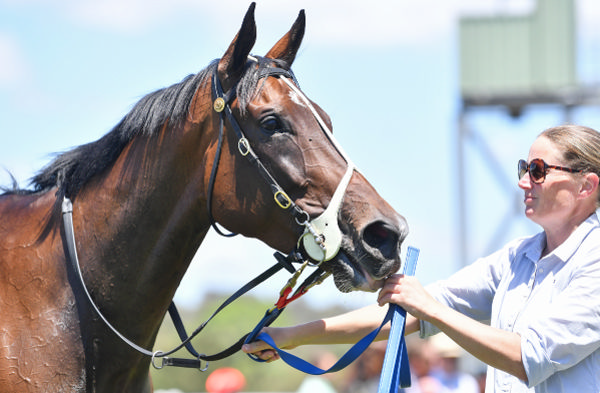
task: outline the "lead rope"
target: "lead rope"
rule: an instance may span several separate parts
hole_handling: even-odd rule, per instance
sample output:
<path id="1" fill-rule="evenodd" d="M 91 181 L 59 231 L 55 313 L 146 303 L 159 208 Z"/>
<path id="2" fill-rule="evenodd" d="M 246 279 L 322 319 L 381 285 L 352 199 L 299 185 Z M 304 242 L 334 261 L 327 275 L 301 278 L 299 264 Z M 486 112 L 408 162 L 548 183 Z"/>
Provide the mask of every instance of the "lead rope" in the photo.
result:
<path id="1" fill-rule="evenodd" d="M 378 393 L 397 393 L 399 388 L 411 387 L 411 380 L 410 369 L 406 345 L 404 337 L 405 333 L 406 311 L 401 307 L 395 304 L 389 303 L 389 312 L 392 312 L 391 322 L 391 326 L 378 389 Z M 410 276 L 414 276 L 419 253 L 419 249 L 412 247 L 408 247 L 404 274 Z"/>
<path id="2" fill-rule="evenodd" d="M 392 322 L 378 393 L 397 393 L 398 386 L 407 387 L 411 384 L 409 367 L 404 336 L 406 312 L 399 306 L 390 304 L 386 315 L 380 326 L 351 347 L 331 368 L 324 370 L 296 356 L 277 347 L 272 338 L 265 332 L 260 333 L 255 339 L 263 341 L 276 350 L 282 360 L 290 366 L 305 373 L 313 375 L 320 375 L 338 371 L 344 368 L 354 361 L 374 340 L 386 323 Z M 409 246 L 404 268 L 404 274 L 414 275 L 419 249 Z M 264 361 L 255 357 L 251 357 L 257 361 Z"/>

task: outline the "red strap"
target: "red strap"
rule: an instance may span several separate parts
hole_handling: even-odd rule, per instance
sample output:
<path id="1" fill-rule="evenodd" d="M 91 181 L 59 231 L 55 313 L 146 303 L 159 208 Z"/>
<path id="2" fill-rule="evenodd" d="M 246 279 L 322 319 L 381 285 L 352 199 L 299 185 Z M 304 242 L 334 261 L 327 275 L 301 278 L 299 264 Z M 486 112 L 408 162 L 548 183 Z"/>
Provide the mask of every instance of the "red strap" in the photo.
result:
<path id="1" fill-rule="evenodd" d="M 304 288 L 300 289 L 298 292 L 289 298 L 286 297 L 291 293 L 292 289 L 291 287 L 287 287 L 282 293 L 275 305 L 278 309 L 281 309 L 285 307 L 290 303 L 306 293 L 308 291 Z"/>

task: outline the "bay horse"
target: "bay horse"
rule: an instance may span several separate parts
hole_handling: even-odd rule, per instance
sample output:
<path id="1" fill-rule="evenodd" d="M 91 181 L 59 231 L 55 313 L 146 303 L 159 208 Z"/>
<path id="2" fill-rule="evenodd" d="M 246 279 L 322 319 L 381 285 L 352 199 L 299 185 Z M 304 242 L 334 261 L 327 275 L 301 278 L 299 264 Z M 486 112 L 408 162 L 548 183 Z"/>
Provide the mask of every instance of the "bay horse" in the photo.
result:
<path id="1" fill-rule="evenodd" d="M 97 307 L 122 334 L 141 347 L 151 348 L 174 293 L 189 264 L 211 226 L 211 217 L 227 230 L 259 239 L 274 249 L 287 253 L 296 248 L 307 229 L 306 221 L 317 221 L 334 201 L 337 206 L 324 226 L 339 226 L 339 244 L 333 254 L 321 259 L 323 269 L 331 272 L 340 291 L 377 290 L 384 278 L 400 267 L 400 246 L 407 233 L 406 222 L 351 165 L 328 131 L 332 127 L 329 117 L 315 104 L 304 99 L 290 70 L 303 37 L 306 18 L 302 10 L 291 29 L 262 58 L 249 55 L 256 38 L 253 3 L 247 12 L 240 29 L 222 58 L 181 82 L 143 97 L 123 119 L 104 137 L 61 154 L 32 179 L 32 189 L 10 189 L 0 196 L 0 392 L 152 392 L 149 370 L 151 359 L 125 345 L 99 318 L 84 295 L 83 286 L 69 260 L 65 228 L 61 220 L 61 206 L 67 199 L 72 202 L 72 219 L 83 279 Z M 251 151 L 260 160 L 263 170 L 245 156 Z M 273 181 L 265 181 L 265 172 L 271 175 L 279 188 L 273 190 Z M 232 112 L 226 118 L 222 115 L 223 105 Z M 246 134 L 241 143 L 236 127 Z M 299 246 L 306 254 L 309 242 Z M 343 192 L 335 192 L 345 180 Z M 290 214 L 291 206 L 300 213 Z"/>

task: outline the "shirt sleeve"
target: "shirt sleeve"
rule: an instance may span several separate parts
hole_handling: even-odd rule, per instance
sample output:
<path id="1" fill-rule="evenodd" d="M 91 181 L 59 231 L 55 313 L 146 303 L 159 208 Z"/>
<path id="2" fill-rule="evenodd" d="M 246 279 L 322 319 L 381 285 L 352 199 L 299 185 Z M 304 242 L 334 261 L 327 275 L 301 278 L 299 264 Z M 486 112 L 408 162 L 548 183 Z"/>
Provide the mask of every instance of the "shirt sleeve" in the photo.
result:
<path id="1" fill-rule="evenodd" d="M 555 294 L 546 307 L 540 307 L 538 313 L 521 333 L 521 349 L 523 362 L 528 378 L 530 388 L 545 380 L 558 371 L 567 369 L 575 365 L 595 351 L 600 347 L 600 279 L 600 246 L 595 252 L 595 257 L 589 255 L 580 259 L 588 261 L 572 270 L 567 282 L 560 284 L 561 290 Z M 566 263 L 579 263 L 576 261 L 567 261 Z"/>
<path id="2" fill-rule="evenodd" d="M 435 299 L 453 309 L 471 318 L 484 323 L 489 323 L 491 318 L 492 302 L 502 275 L 503 271 L 513 258 L 514 244 L 510 243 L 502 249 L 486 257 L 479 259 L 455 273 L 447 279 L 429 285 L 425 288 Z M 420 326 L 420 334 L 422 338 L 438 333 L 439 329 L 430 323 L 421 321 Z"/>

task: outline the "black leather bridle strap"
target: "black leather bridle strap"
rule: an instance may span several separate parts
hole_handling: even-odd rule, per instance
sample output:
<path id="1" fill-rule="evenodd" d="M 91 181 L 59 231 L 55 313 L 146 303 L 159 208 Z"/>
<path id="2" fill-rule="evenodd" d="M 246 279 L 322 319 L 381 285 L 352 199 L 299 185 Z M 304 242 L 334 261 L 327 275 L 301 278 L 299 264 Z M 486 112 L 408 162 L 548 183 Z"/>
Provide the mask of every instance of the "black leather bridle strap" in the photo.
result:
<path id="1" fill-rule="evenodd" d="M 308 214 L 295 204 L 267 169 L 252 149 L 244 133 L 232 112 L 230 105 L 231 102 L 236 96 L 235 92 L 236 86 L 232 86 L 226 94 L 223 89 L 216 70 L 213 75 L 212 92 L 215 103 L 214 108 L 220 115 L 219 133 L 217 147 L 209 181 L 209 186 L 207 200 L 207 206 L 209 219 L 213 228 L 221 235 L 230 237 L 236 235 L 232 233 L 226 234 L 217 227 L 212 211 L 212 195 L 222 147 L 222 143 L 224 135 L 224 122 L 226 118 L 235 134 L 238 141 L 238 149 L 258 171 L 270 187 L 276 201 L 278 205 L 284 209 L 291 209 L 292 214 L 300 223 L 309 220 Z M 259 75 L 259 79 L 271 76 L 282 76 L 295 80 L 294 75 L 289 71 L 281 68 L 275 67 L 260 66 Z"/>
<path id="2" fill-rule="evenodd" d="M 211 225 L 216 232 L 220 235 L 226 237 L 232 237 L 238 235 L 235 233 L 226 233 L 220 229 L 217 225 L 212 212 L 212 198 L 217 171 L 222 148 L 222 145 L 224 133 L 223 122 L 222 118 L 221 118 L 219 126 L 217 148 L 214 159 L 209 180 L 208 190 L 207 195 L 207 207 L 208 217 Z"/>
<path id="3" fill-rule="evenodd" d="M 218 360 L 228 356 L 223 352 L 214 355 L 208 356 L 204 354 L 199 354 L 191 344 L 191 340 L 201 332 L 204 328 L 217 314 L 234 301 L 257 286 L 271 277 L 282 269 L 284 265 L 277 263 L 247 283 L 223 302 L 206 321 L 201 324 L 192 334 L 188 336 L 178 311 L 173 301 L 168 310 L 178 334 L 182 342 L 177 348 L 164 354 L 168 355 L 180 349 L 185 346 L 189 353 L 199 359 L 206 360 Z M 228 349 L 231 350 L 237 345 L 235 344 Z M 242 346 L 240 345 L 234 352 L 236 352 Z"/>
<path id="4" fill-rule="evenodd" d="M 238 352 L 250 334 L 245 335 L 227 349 L 213 355 L 199 354 L 197 350 L 191 345 L 191 340 L 223 309 L 237 299 L 271 277 L 283 268 L 293 274 L 297 270 L 293 267 L 293 263 L 301 263 L 300 257 L 293 252 L 287 256 L 277 252 L 273 254 L 278 263 L 250 281 L 233 294 L 220 305 L 206 321 L 202 324 L 189 336 L 186 331 L 176 305 L 172 302 L 168 310 L 170 316 L 182 343 L 176 350 L 180 349 L 183 344 L 190 354 L 199 359 L 210 361 L 219 360 Z M 170 350 L 169 354 L 174 352 Z"/>

